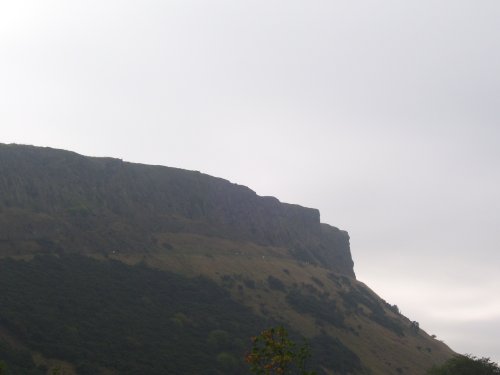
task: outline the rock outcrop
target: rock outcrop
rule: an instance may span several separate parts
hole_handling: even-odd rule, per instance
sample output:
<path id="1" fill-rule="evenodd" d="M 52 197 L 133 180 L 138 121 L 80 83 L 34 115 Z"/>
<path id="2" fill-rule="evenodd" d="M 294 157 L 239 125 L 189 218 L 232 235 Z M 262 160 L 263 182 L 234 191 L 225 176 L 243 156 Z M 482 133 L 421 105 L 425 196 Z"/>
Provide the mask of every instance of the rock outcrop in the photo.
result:
<path id="1" fill-rule="evenodd" d="M 346 232 L 320 222 L 319 210 L 283 203 L 272 197 L 261 197 L 247 187 L 197 172 L 173 168 L 129 163 L 118 159 L 86 157 L 69 151 L 18 145 L 0 145 L 0 252 L 16 254 L 35 250 L 72 252 L 116 249 L 122 251 L 147 251 L 157 246 L 154 239 L 157 233 L 179 232 L 251 242 L 261 245 L 287 248 L 291 255 L 302 261 L 319 264 L 345 275 L 354 277 L 353 264 L 349 247 L 349 236 Z"/>

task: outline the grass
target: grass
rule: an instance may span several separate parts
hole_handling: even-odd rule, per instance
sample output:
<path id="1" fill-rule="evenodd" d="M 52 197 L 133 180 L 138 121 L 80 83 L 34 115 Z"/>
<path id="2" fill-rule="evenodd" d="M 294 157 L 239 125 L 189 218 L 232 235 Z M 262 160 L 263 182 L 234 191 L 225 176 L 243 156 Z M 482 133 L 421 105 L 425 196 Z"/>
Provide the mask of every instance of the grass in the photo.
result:
<path id="1" fill-rule="evenodd" d="M 342 302 L 340 293 L 363 287 L 375 300 L 383 301 L 360 281 L 340 275 L 332 275 L 330 270 L 293 259 L 284 248 L 260 246 L 250 243 L 240 243 L 224 239 L 182 233 L 172 234 L 158 234 L 157 240 L 168 245 L 161 251 L 150 253 L 146 256 L 135 254 L 113 254 L 109 256 L 130 264 L 144 262 L 154 268 L 195 276 L 201 275 L 209 277 L 227 288 L 236 300 L 252 308 L 256 313 L 268 317 L 274 317 L 294 327 L 306 337 L 313 337 L 323 332 L 338 338 L 361 358 L 374 375 L 406 374 L 415 375 L 424 373 L 427 368 L 436 363 L 442 363 L 454 353 L 444 344 L 431 338 L 422 329 L 417 336 L 410 329 L 410 320 L 384 307 L 385 314 L 403 326 L 404 336 L 399 336 L 368 318 L 370 308 L 363 305 L 359 307 L 365 314 L 349 313 L 348 307 L 341 303 L 337 303 L 340 310 L 346 314 L 346 329 L 340 328 L 326 322 L 317 322 L 312 316 L 292 310 L 286 300 L 286 291 L 296 288 L 306 291 L 317 290 L 318 293 L 328 293 L 328 298 Z M 271 275 L 279 279 L 285 286 L 285 291 L 273 290 L 269 287 L 267 279 Z M 243 280 L 252 280 L 254 287 L 248 287 Z"/>
<path id="2" fill-rule="evenodd" d="M 410 320 L 384 307 L 385 314 L 399 322 L 404 328 L 404 336 L 399 336 L 369 319 L 370 307 L 363 305 L 359 306 L 364 313 L 351 313 L 349 307 L 342 302 L 342 294 L 357 288 L 365 288 L 367 295 L 374 299 L 381 301 L 379 297 L 368 289 L 363 283 L 341 275 L 332 274 L 330 270 L 293 259 L 285 248 L 262 246 L 251 243 L 242 243 L 229 240 L 182 233 L 157 234 L 155 241 L 159 243 L 161 250 L 149 251 L 143 253 L 115 252 L 88 254 L 97 259 L 115 259 L 131 265 L 144 263 L 151 267 L 194 277 L 201 275 L 208 277 L 228 289 L 235 300 L 249 307 L 256 313 L 262 316 L 274 318 L 293 327 L 303 335 L 310 338 L 323 333 L 338 338 L 361 358 L 365 366 L 371 369 L 373 375 L 407 374 L 412 375 L 422 374 L 430 365 L 442 363 L 452 355 L 451 350 L 439 341 L 430 338 L 422 329 L 417 336 L 410 329 Z M 340 328 L 323 321 L 318 321 L 310 314 L 298 312 L 291 307 L 286 299 L 287 292 L 296 288 L 306 293 L 315 293 L 337 301 L 338 309 L 345 314 L 345 328 Z M 284 290 L 274 290 L 270 288 L 268 280 L 270 275 L 280 280 L 284 285 Z M 30 254 L 14 256 L 19 259 L 30 260 Z M 50 364 L 47 359 L 43 364 Z"/>

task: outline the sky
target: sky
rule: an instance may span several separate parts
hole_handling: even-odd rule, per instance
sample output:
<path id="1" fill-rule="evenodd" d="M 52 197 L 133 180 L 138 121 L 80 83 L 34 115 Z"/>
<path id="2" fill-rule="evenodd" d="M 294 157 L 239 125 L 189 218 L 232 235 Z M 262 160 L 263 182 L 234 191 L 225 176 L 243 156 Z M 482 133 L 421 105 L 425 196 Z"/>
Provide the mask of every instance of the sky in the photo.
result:
<path id="1" fill-rule="evenodd" d="M 322 221 L 349 231 L 357 277 L 426 330 L 458 352 L 487 356 L 500 363 L 500 101 L 500 2 L 496 0 L 377 0 L 342 1 L 332 0 L 140 0 L 44 0 L 0 0 L 0 141 L 68 149 L 87 155 L 118 157 L 129 161 L 198 170 L 250 187 L 260 195 L 274 195 L 282 201 L 320 209 Z"/>

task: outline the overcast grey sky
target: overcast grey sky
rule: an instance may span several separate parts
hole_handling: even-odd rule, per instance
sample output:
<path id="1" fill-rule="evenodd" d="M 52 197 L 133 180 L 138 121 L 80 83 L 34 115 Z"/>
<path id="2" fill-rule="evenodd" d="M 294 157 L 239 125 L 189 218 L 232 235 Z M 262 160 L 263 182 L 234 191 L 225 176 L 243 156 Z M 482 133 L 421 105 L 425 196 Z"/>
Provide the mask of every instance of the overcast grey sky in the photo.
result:
<path id="1" fill-rule="evenodd" d="M 128 0 L 46 1 L 0 0 L 0 141 L 70 149 L 87 155 L 120 157 L 126 160 L 197 170 L 249 186 L 259 194 L 277 196 L 280 200 L 320 209 L 323 221 L 349 231 L 357 277 L 457 351 L 500 359 L 500 192 L 500 2 L 496 0 L 321 1 L 317 0 L 213 0 L 132 1 Z"/>

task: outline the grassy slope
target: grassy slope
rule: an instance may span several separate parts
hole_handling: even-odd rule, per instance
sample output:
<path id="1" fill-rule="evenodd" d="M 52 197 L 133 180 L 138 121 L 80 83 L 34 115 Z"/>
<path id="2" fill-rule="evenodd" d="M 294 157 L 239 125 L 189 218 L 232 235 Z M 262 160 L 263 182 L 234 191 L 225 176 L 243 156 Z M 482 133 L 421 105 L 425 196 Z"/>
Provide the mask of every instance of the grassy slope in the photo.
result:
<path id="1" fill-rule="evenodd" d="M 322 333 L 337 337 L 362 359 L 364 365 L 372 370 L 373 375 L 408 374 L 421 375 L 433 364 L 442 362 L 453 354 L 449 348 L 439 341 L 431 338 L 422 330 L 416 335 L 410 328 L 410 320 L 384 307 L 385 314 L 399 322 L 405 331 L 403 337 L 369 319 L 370 307 L 360 303 L 359 308 L 363 310 L 364 314 L 350 312 L 341 294 L 361 287 L 374 299 L 380 299 L 362 283 L 353 279 L 334 274 L 327 269 L 295 260 L 289 256 L 287 250 L 282 248 L 258 246 L 252 243 L 242 243 L 229 240 L 190 234 L 181 234 L 164 233 L 157 235 L 156 239 L 165 250 L 137 254 L 122 253 L 118 250 L 106 254 L 96 253 L 92 256 L 99 259 L 107 258 L 119 260 L 128 264 L 145 263 L 154 268 L 171 271 L 188 276 L 207 276 L 229 290 L 235 300 L 249 307 L 258 314 L 285 322 L 305 336 L 311 338 Z M 296 312 L 286 300 L 287 291 L 298 289 L 307 294 L 328 295 L 328 299 L 337 301 L 337 305 L 342 312 L 346 314 L 346 327 L 340 328 L 324 321 L 319 321 L 309 314 Z M 72 375 L 71 365 L 58 361 L 49 360 L 36 353 L 34 362 L 50 367 L 63 365 L 67 374 Z M 280 280 L 285 286 L 283 290 L 271 288 L 268 279 L 270 275 Z M 0 338 L 9 338 L 8 334 L 0 331 Z M 21 258 L 28 259 L 31 257 L 26 255 Z"/>
<path id="2" fill-rule="evenodd" d="M 341 329 L 325 322 L 317 323 L 314 318 L 307 314 L 301 314 L 290 308 L 285 298 L 286 294 L 294 285 L 309 290 L 313 287 L 322 293 L 329 293 L 329 298 L 339 301 L 343 300 L 339 293 L 351 290 L 356 287 L 368 288 L 361 282 L 345 277 L 332 278 L 332 273 L 324 268 L 299 262 L 289 257 L 285 249 L 258 246 L 251 243 L 244 244 L 221 239 L 185 234 L 160 234 L 157 239 L 165 245 L 165 250 L 147 255 L 136 255 L 115 253 L 108 256 L 131 264 L 144 262 L 153 267 L 193 276 L 202 275 L 207 276 L 229 289 L 236 300 L 250 307 L 258 314 L 275 317 L 288 323 L 308 338 L 324 332 L 337 337 L 361 358 L 366 366 L 371 369 L 375 375 L 404 374 L 423 374 L 430 365 L 443 362 L 454 353 L 440 341 L 433 339 L 422 330 L 417 334 L 410 329 L 410 320 L 386 308 L 384 313 L 400 322 L 404 329 L 404 336 L 400 336 L 376 323 L 365 315 L 351 313 L 346 320 L 347 326 L 353 329 Z M 286 285 L 285 291 L 273 290 L 269 287 L 268 280 L 269 274 L 279 279 Z M 246 285 L 245 281 L 254 280 L 255 289 Z M 361 306 L 368 315 L 371 310 L 366 306 Z M 376 298 L 380 297 L 369 291 Z M 340 303 L 341 309 L 346 307 Z"/>

